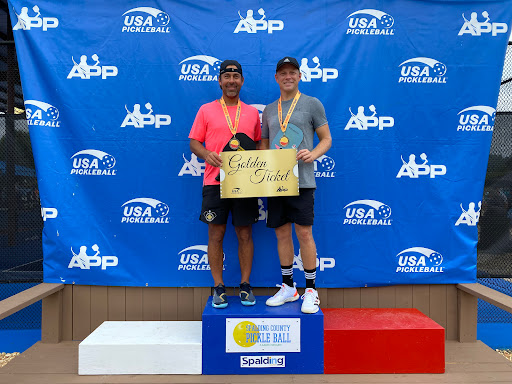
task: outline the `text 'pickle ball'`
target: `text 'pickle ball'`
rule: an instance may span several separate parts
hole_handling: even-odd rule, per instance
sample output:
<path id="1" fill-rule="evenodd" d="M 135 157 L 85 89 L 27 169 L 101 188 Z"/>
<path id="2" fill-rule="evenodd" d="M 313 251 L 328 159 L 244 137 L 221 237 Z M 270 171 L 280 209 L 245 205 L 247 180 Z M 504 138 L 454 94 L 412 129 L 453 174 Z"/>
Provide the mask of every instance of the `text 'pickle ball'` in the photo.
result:
<path id="1" fill-rule="evenodd" d="M 112 155 L 108 155 L 108 154 L 104 156 L 102 160 L 102 164 L 107 168 L 109 169 L 113 167 L 114 167 L 116 161 L 114 157 Z"/>
<path id="2" fill-rule="evenodd" d="M 165 26 L 169 23 L 170 19 L 169 15 L 167 13 L 163 12 L 162 12 L 157 15 L 156 20 L 161 26 Z"/>
<path id="3" fill-rule="evenodd" d="M 167 204 L 163 203 L 159 203 L 155 208 L 155 211 L 158 215 L 162 217 L 167 215 L 169 211 L 169 207 Z"/>

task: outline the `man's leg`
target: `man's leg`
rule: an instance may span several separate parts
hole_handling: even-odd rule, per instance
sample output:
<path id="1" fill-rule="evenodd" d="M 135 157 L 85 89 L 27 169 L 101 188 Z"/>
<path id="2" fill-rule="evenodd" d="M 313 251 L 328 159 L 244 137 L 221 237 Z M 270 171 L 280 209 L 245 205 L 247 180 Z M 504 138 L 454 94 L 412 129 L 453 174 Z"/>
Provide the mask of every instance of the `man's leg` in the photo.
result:
<path id="1" fill-rule="evenodd" d="M 306 281 L 306 288 L 305 293 L 303 296 L 303 303 L 300 310 L 305 313 L 316 313 L 319 309 L 320 302 L 318 296 L 315 285 L 316 275 L 316 245 L 313 238 L 312 229 L 312 225 L 301 225 L 295 224 L 295 230 L 300 246 L 300 251 L 303 264 Z"/>
<path id="2" fill-rule="evenodd" d="M 299 296 L 293 284 L 293 261 L 294 255 L 292 235 L 292 227 L 291 223 L 287 223 L 279 227 L 275 228 L 279 258 L 280 262 L 283 282 L 279 291 L 272 297 L 267 300 L 266 304 L 270 306 L 278 306 L 287 302 L 291 302 L 299 299 Z"/>
<path id="3" fill-rule="evenodd" d="M 245 282 L 249 283 L 250 276 L 252 268 L 253 256 L 254 252 L 254 248 L 252 236 L 252 226 L 236 226 L 235 230 L 238 240 L 238 254 L 241 272 L 241 283 Z"/>
<path id="4" fill-rule="evenodd" d="M 294 251 L 293 247 L 292 232 L 292 223 L 287 223 L 275 229 L 279 259 L 282 266 L 286 266 L 293 265 Z"/>
<path id="5" fill-rule="evenodd" d="M 303 226 L 304 225 L 295 224 L 295 230 L 300 246 L 301 256 L 303 264 L 304 269 L 312 270 L 316 268 L 316 245 L 313 237 L 311 225 Z"/>
<path id="6" fill-rule="evenodd" d="M 223 284 L 223 240 L 226 229 L 226 224 L 211 224 L 211 222 L 208 226 L 208 257 L 211 271 L 214 282 L 214 286 L 218 286 L 219 284 Z"/>

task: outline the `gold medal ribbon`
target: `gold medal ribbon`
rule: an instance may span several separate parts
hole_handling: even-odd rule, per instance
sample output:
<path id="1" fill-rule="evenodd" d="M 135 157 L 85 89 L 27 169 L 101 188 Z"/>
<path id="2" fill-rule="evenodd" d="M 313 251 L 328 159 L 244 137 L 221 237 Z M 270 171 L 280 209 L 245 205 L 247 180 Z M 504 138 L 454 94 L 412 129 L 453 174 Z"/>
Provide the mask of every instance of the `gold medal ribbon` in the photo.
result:
<path id="1" fill-rule="evenodd" d="M 300 91 L 297 91 L 297 92 L 293 100 L 291 105 L 285 118 L 285 120 L 283 123 L 282 116 L 282 104 L 281 97 L 279 98 L 278 105 L 278 115 L 279 121 L 283 135 L 285 134 L 287 127 L 288 124 L 295 107 L 301 95 Z"/>
<path id="2" fill-rule="evenodd" d="M 238 101 L 234 128 L 227 108 L 225 101 L 224 101 L 222 97 L 219 101 L 222 107 L 228 126 L 230 130 L 234 137 L 236 135 L 239 124 L 241 108 L 241 104 L 240 99 Z"/>

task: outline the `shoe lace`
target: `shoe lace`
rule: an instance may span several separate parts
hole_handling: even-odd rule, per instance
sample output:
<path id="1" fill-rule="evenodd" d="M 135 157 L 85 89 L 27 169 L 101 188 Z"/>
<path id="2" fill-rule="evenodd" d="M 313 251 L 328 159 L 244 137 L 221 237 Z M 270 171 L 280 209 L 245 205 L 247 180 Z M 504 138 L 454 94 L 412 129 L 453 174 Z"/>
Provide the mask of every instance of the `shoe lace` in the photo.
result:
<path id="1" fill-rule="evenodd" d="M 280 289 L 276 294 L 275 296 L 284 296 L 287 288 L 285 283 L 280 284 L 282 285 L 276 284 L 276 287 L 280 287 Z M 293 283 L 293 288 L 296 288 L 296 282 Z M 289 288 L 291 288 L 290 286 Z"/>
<path id="2" fill-rule="evenodd" d="M 251 291 L 251 287 L 249 283 L 248 283 L 245 282 L 240 284 L 240 290 L 241 292 L 244 291 L 248 293 Z"/>
<path id="3" fill-rule="evenodd" d="M 214 287 L 215 292 L 220 298 L 221 294 L 225 293 L 225 286 L 221 285 L 217 285 L 219 286 Z"/>
<path id="4" fill-rule="evenodd" d="M 317 295 L 314 290 L 306 290 L 304 294 L 300 297 L 305 301 L 308 301 L 314 304 L 317 303 L 319 303 L 319 299 Z"/>

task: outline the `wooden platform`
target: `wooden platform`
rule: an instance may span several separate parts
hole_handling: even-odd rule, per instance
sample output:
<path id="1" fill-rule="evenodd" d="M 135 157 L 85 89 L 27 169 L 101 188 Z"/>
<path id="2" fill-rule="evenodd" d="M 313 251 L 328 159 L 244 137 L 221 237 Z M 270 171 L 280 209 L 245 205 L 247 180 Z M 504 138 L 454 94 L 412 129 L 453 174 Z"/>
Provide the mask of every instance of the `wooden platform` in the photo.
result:
<path id="1" fill-rule="evenodd" d="M 12 361 L 0 370 L 0 383 L 18 384 L 103 383 L 227 383 L 240 384 L 263 383 L 267 384 L 276 383 L 301 383 L 305 384 L 316 383 L 432 383 L 438 384 L 451 383 L 512 383 L 512 363 L 482 343 L 461 343 L 453 341 L 446 341 L 446 374 L 401 374 L 345 375 L 275 375 L 233 376 L 135 375 L 109 376 L 78 376 L 78 340 L 56 344 L 48 344 L 38 343 Z M 369 355 L 379 358 L 379 350 L 368 350 Z"/>

